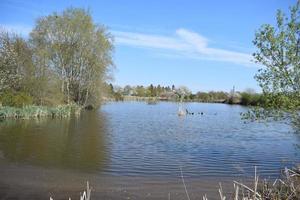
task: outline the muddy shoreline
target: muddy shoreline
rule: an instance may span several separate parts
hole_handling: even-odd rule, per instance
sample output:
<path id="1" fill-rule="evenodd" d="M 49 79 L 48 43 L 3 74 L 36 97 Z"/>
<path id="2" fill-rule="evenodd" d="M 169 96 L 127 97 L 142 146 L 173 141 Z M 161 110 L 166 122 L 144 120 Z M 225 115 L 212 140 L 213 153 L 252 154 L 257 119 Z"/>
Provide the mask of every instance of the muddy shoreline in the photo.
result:
<path id="1" fill-rule="evenodd" d="M 89 181 L 92 188 L 92 199 L 168 199 L 169 195 L 173 199 L 185 199 L 186 197 L 181 177 L 162 178 L 156 177 L 136 177 L 120 176 L 102 175 L 91 173 L 82 173 L 53 169 L 48 169 L 31 166 L 27 166 L 15 164 L 10 164 L 9 167 L 4 165 L 0 165 L 0 199 L 49 199 L 50 196 L 55 199 L 68 199 L 69 196 L 73 199 L 79 199 L 79 195 L 86 187 L 86 181 Z M 219 178 L 185 178 L 185 182 L 191 199 L 199 199 L 205 194 L 212 199 L 219 199 L 218 189 L 220 181 L 225 191 L 229 192 L 233 191 L 233 179 L 221 177 Z M 247 179 L 248 183 L 251 180 Z"/>

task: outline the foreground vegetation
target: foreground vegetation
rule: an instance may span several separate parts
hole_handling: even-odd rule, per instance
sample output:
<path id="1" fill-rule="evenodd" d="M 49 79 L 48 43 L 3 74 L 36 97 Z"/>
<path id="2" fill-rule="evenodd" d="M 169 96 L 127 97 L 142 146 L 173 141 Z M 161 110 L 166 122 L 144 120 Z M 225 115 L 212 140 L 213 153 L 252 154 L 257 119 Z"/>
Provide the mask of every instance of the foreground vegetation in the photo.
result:
<path id="1" fill-rule="evenodd" d="M 288 119 L 295 123 L 299 126 L 300 118 L 300 47 L 300 1 L 298 0 L 295 5 L 290 7 L 290 11 L 288 15 L 279 10 L 277 13 L 275 25 L 267 24 L 262 25 L 255 34 L 255 38 L 253 42 L 257 50 L 253 55 L 256 62 L 264 66 L 256 75 L 255 77 L 261 87 L 265 102 L 262 109 L 255 108 L 244 114 L 244 117 L 252 119 L 280 120 L 284 120 Z"/>
<path id="2" fill-rule="evenodd" d="M 70 108 L 69 104 L 75 104 L 80 107 L 88 105 L 98 106 L 101 102 L 101 98 L 103 91 L 103 84 L 108 78 L 113 65 L 112 56 L 113 46 L 112 41 L 112 37 L 104 26 L 95 24 L 89 12 L 82 9 L 69 8 L 61 13 L 54 13 L 44 17 L 39 18 L 36 22 L 35 26 L 27 39 L 8 31 L 4 30 L 0 30 L 0 104 L 5 107 L 0 107 L 1 117 L 13 117 L 20 118 L 32 116 L 63 116 L 68 115 Z"/>
<path id="3" fill-rule="evenodd" d="M 300 196 L 300 173 L 299 169 L 292 170 L 285 168 L 283 172 L 282 178 L 279 178 L 272 182 L 265 180 L 260 180 L 256 172 L 256 167 L 255 170 L 255 174 L 253 186 L 251 187 L 239 182 L 234 181 L 234 191 L 232 194 L 231 199 L 236 200 L 294 200 L 298 200 Z M 225 200 L 226 198 L 222 189 L 221 183 L 220 185 L 219 192 L 220 200 Z M 206 194 L 203 198 L 203 200 L 208 200 Z"/>

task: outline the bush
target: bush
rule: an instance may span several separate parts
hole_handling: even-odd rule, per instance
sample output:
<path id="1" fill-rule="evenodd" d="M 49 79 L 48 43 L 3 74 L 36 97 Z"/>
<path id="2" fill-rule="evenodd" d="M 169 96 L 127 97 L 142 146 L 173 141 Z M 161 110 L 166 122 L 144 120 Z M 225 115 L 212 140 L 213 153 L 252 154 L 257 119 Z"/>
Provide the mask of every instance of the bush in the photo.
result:
<path id="1" fill-rule="evenodd" d="M 1 101 L 3 106 L 19 107 L 28 106 L 26 105 L 30 105 L 34 102 L 33 101 L 32 97 L 27 94 L 23 92 L 15 92 L 7 91 L 2 94 L 0 100 Z"/>
<path id="2" fill-rule="evenodd" d="M 260 94 L 255 94 L 255 93 L 253 94 L 245 92 L 244 92 L 242 93 L 241 94 L 241 103 L 242 105 L 246 105 L 249 106 L 247 105 L 256 106 L 263 105 L 264 101 L 264 99 L 262 95 Z"/>
<path id="3" fill-rule="evenodd" d="M 123 101 L 124 99 L 121 93 L 117 92 L 115 92 L 114 95 L 114 99 L 117 101 Z"/>

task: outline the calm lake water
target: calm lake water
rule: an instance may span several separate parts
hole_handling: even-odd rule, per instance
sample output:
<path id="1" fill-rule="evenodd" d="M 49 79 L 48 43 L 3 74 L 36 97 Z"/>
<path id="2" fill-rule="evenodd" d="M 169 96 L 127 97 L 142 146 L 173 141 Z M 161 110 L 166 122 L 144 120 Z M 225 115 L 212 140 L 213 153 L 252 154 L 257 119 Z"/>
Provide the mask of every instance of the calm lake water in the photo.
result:
<path id="1" fill-rule="evenodd" d="M 156 105 L 148 105 L 143 102 L 123 102 L 119 103 L 109 103 L 103 106 L 97 111 L 84 111 L 80 117 L 67 119 L 13 120 L 7 120 L 0 123 L 0 177 L 7 177 L 0 180 L 0 195 L 1 193 L 1 183 L 8 186 L 10 180 L 29 182 L 38 179 L 44 174 L 51 176 L 53 170 L 59 178 L 66 174 L 70 177 L 81 175 L 87 177 L 98 177 L 97 182 L 103 181 L 100 177 L 127 177 L 144 178 L 144 180 L 154 180 L 158 178 L 165 180 L 176 178 L 180 175 L 180 167 L 187 179 L 194 179 L 213 178 L 217 180 L 226 178 L 247 177 L 253 177 L 254 166 L 257 166 L 260 176 L 275 178 L 285 166 L 290 167 L 300 162 L 300 136 L 294 133 L 289 125 L 277 122 L 266 124 L 256 122 L 244 123 L 240 117 L 240 113 L 247 111 L 246 107 L 221 104 L 189 103 L 183 105 L 188 109 L 196 114 L 183 117 L 177 117 L 178 104 L 174 103 L 161 102 Z M 45 177 L 40 183 L 48 182 Z M 3 186 L 2 193 L 8 188 Z M 197 114 L 203 111 L 203 115 Z M 24 173 L 29 173 L 22 177 Z"/>

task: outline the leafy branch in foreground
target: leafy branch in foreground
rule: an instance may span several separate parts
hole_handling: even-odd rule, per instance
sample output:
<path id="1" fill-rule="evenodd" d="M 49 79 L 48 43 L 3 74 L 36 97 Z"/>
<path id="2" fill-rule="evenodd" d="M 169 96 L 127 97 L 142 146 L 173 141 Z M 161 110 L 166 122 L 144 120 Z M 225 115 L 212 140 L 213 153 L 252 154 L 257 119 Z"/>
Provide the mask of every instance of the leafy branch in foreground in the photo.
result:
<path id="1" fill-rule="evenodd" d="M 256 33 L 253 43 L 257 47 L 257 51 L 253 54 L 255 62 L 264 66 L 264 68 L 260 69 L 255 77 L 263 91 L 263 97 L 265 101 L 261 108 L 255 108 L 244 114 L 244 118 L 257 119 L 272 119 L 277 120 L 289 118 L 297 122 L 300 118 L 299 112 L 300 106 L 300 1 L 298 0 L 295 6 L 290 7 L 290 14 L 288 18 L 280 9 L 277 13 L 277 23 L 275 27 L 269 24 L 262 25 L 260 29 Z"/>

